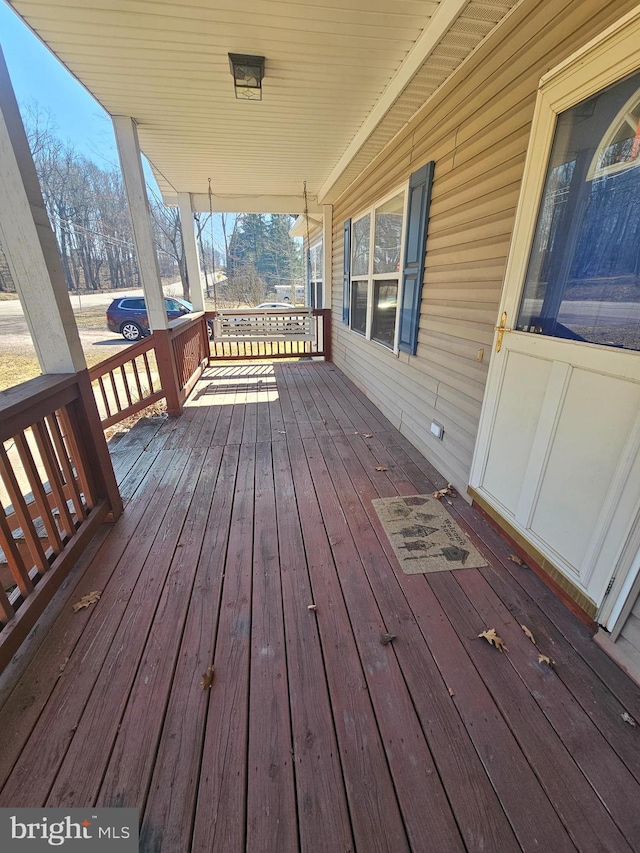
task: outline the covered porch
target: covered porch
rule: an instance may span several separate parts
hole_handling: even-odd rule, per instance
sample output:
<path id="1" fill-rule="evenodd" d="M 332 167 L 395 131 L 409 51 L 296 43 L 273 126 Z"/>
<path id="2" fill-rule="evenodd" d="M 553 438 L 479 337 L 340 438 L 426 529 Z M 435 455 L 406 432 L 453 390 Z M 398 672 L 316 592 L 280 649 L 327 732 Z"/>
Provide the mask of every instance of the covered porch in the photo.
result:
<path id="1" fill-rule="evenodd" d="M 371 503 L 377 497 L 431 493 L 444 485 L 442 478 L 332 363 L 302 361 L 277 364 L 227 364 L 205 369 L 178 419 L 145 422 L 112 447 L 112 456 L 125 511 L 114 526 L 102 529 L 57 595 L 58 617 L 43 621 L 3 675 L 0 714 L 3 748 L 0 758 L 0 806 L 138 806 L 143 851 L 336 851 L 627 850 L 639 849 L 640 745 L 633 721 L 640 719 L 638 689 L 591 640 L 591 628 L 574 616 L 531 570 L 510 559 L 514 551 L 463 499 L 453 498 L 448 509 L 490 564 L 485 568 L 416 576 L 402 573 Z M 509 649 L 503 653 L 477 637 L 486 628 L 494 627 Z M 101 595 L 92 605 L 74 612 L 72 605 L 93 591 Z M 553 668 L 537 660 L 540 652 L 555 661 Z M 213 665 L 211 688 L 202 682 Z"/>

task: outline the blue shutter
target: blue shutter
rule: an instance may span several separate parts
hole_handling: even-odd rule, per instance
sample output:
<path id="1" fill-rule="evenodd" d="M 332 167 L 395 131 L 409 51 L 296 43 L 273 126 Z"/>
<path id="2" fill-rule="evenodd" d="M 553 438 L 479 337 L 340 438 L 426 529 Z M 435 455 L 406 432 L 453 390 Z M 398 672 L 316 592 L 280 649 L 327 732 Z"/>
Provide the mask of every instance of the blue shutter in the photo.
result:
<path id="1" fill-rule="evenodd" d="M 344 230 L 343 271 L 343 323 L 349 325 L 350 311 L 350 296 L 351 292 L 350 283 L 350 267 L 351 227 L 351 219 L 344 221 L 343 232 Z"/>
<path id="2" fill-rule="evenodd" d="M 403 270 L 402 298 L 399 321 L 399 349 L 410 354 L 416 353 L 426 246 L 428 215 L 435 162 L 431 161 L 410 177 L 407 212 L 406 239 Z"/>

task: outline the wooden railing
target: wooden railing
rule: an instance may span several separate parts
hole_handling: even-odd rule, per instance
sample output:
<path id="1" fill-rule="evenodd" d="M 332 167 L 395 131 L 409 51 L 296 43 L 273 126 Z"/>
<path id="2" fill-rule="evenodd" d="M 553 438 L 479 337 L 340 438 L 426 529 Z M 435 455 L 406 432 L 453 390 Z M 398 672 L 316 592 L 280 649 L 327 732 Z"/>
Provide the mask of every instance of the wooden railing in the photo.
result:
<path id="1" fill-rule="evenodd" d="M 182 402 L 187 398 L 197 380 L 208 365 L 209 361 L 208 329 L 204 313 L 200 313 L 192 318 L 182 318 L 170 324 L 170 329 L 169 333 L 177 376 L 179 396 Z"/>
<path id="2" fill-rule="evenodd" d="M 152 334 L 90 369 L 89 373 L 103 427 L 106 428 L 140 411 L 155 402 L 164 398 L 165 394 L 161 385 L 155 354 L 155 341 Z"/>
<path id="3" fill-rule="evenodd" d="M 280 310 L 272 309 L 265 310 L 243 309 L 232 311 L 207 312 L 205 316 L 213 325 L 213 338 L 211 342 L 211 361 L 229 361 L 274 359 L 304 357 L 322 357 L 331 361 L 331 309 L 292 308 Z"/>
<path id="4" fill-rule="evenodd" d="M 100 524 L 111 514 L 114 519 L 123 510 L 92 394 L 87 371 L 80 374 L 39 377 L 3 393 L 0 397 L 0 626 L 0 670 L 7 664 Z"/>
<path id="5" fill-rule="evenodd" d="M 167 330 L 159 330 L 90 369 L 89 374 L 104 430 L 160 400 L 166 399 L 169 414 L 180 414 L 184 402 L 209 362 L 208 333 L 204 312 L 173 321 Z"/>

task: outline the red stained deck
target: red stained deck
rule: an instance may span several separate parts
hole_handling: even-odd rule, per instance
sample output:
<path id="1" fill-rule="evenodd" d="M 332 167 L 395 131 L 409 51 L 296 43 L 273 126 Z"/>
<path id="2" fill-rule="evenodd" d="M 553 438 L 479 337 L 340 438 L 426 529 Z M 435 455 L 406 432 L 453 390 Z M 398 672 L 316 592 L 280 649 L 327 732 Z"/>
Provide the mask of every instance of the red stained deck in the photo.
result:
<path id="1" fill-rule="evenodd" d="M 431 492 L 443 480 L 366 399 L 330 364 L 301 363 L 223 367 L 209 370 L 181 419 L 134 430 L 112 452 L 126 506 L 125 515 L 99 538 L 84 560 L 87 569 L 0 711 L 0 806 L 137 806 L 141 815 L 142 851 L 170 853 L 320 853 L 430 851 L 627 851 L 640 850 L 640 731 L 622 720 L 624 711 L 640 721 L 640 694 L 634 685 L 593 643 L 589 632 L 531 572 L 509 561 L 509 547 L 458 497 L 449 509 L 490 561 L 490 567 L 414 577 L 402 574 L 371 507 L 373 497 Z M 504 655 L 476 637 L 487 626 L 496 628 L 509 649 Z M 541 650 L 557 662 L 554 670 L 542 665 L 520 625 L 529 626 Z M 74 615 L 70 604 L 94 589 L 103 592 L 98 603 Z M 201 689 L 202 676 L 213 661 L 216 670 L 211 690 Z M 388 646 L 379 642 L 383 631 L 397 636 Z"/>

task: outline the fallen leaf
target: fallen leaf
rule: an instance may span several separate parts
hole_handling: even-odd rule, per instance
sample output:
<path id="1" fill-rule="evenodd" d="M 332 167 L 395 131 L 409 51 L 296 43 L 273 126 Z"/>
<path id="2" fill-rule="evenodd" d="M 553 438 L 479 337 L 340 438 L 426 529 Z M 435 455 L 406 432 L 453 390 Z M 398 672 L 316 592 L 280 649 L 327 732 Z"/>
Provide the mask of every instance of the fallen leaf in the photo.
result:
<path id="1" fill-rule="evenodd" d="M 391 643 L 392 641 L 396 639 L 395 635 L 388 633 L 382 633 L 380 637 L 380 643 L 384 645 Z"/>
<path id="2" fill-rule="evenodd" d="M 553 668 L 555 665 L 555 661 L 553 660 L 548 656 L 543 654 L 539 654 L 538 659 L 539 663 L 544 663 L 548 665 L 549 667 Z"/>
<path id="3" fill-rule="evenodd" d="M 455 696 L 455 693 L 452 688 L 448 688 L 449 695 L 452 697 Z"/>
<path id="4" fill-rule="evenodd" d="M 536 645 L 536 643 L 534 637 L 532 633 L 528 627 L 523 624 L 522 623 L 521 627 L 526 636 L 527 636 L 534 645 Z"/>
<path id="5" fill-rule="evenodd" d="M 311 604 L 309 605 L 308 605 L 307 609 L 311 611 L 317 611 L 317 605 L 315 604 Z"/>
<path id="6" fill-rule="evenodd" d="M 510 554 L 508 559 L 516 564 L 521 566 L 528 567 L 527 565 L 521 558 L 514 554 Z"/>
<path id="7" fill-rule="evenodd" d="M 58 677 L 63 674 L 64 671 L 69 660 L 69 657 L 65 657 L 65 658 L 63 662 L 60 666 L 58 672 Z"/>
<path id="8" fill-rule="evenodd" d="M 636 727 L 636 722 L 634 718 L 625 711 L 626 712 L 623 712 L 621 716 L 624 722 L 628 724 L 633 727 Z"/>
<path id="9" fill-rule="evenodd" d="M 201 688 L 204 690 L 211 688 L 214 676 L 214 666 L 212 663 L 208 668 L 206 672 L 202 675 Z"/>
<path id="10" fill-rule="evenodd" d="M 327 423 L 326 419 L 324 418 L 321 419 L 323 424 L 326 425 Z"/>
<path id="11" fill-rule="evenodd" d="M 365 438 L 372 438 L 373 436 L 373 434 L 368 433 L 364 433 L 363 436 Z"/>
<path id="12" fill-rule="evenodd" d="M 77 602 L 73 606 L 73 611 L 76 612 L 84 608 L 88 608 L 91 604 L 95 603 L 100 599 L 101 595 L 101 591 L 92 591 L 84 596 Z"/>
<path id="13" fill-rule="evenodd" d="M 386 467 L 382 466 L 376 466 L 375 470 L 380 472 L 384 472 L 388 470 Z"/>
<path id="14" fill-rule="evenodd" d="M 477 638 L 482 638 L 486 639 L 488 643 L 494 646 L 501 651 L 508 650 L 503 641 L 497 634 L 495 628 L 490 628 L 492 629 L 487 629 L 479 634 Z"/>

